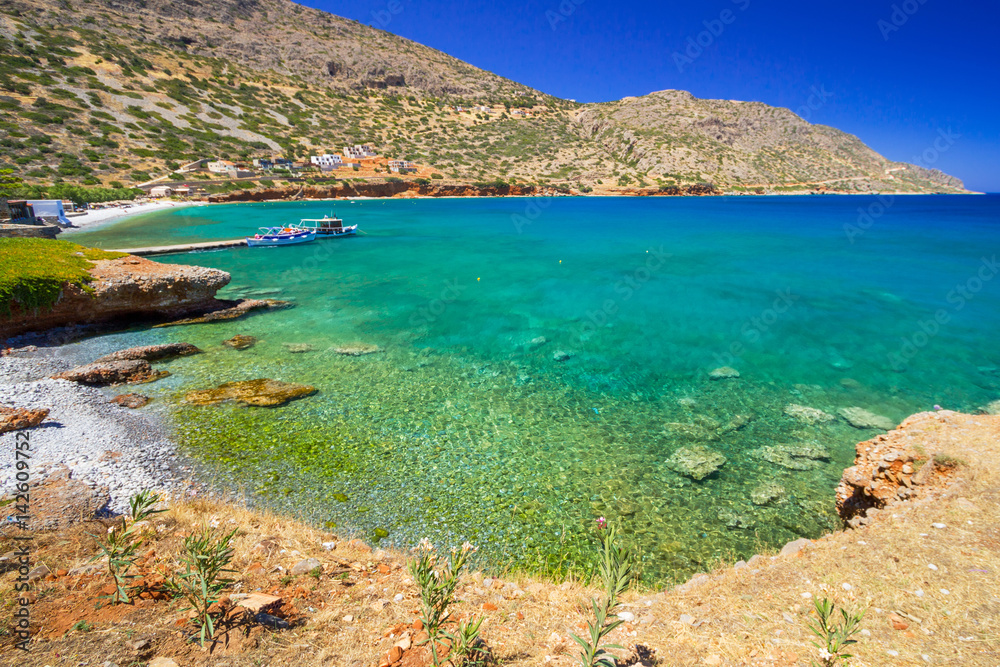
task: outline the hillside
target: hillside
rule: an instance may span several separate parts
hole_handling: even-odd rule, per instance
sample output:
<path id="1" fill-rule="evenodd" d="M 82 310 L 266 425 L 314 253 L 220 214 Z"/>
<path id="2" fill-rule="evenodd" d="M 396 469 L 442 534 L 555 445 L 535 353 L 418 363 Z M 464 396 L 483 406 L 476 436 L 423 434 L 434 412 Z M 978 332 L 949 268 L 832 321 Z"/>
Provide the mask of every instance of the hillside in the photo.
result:
<path id="1" fill-rule="evenodd" d="M 380 154 L 424 164 L 447 181 L 558 185 L 607 192 L 619 187 L 661 187 L 709 182 L 723 189 L 961 192 L 962 183 L 946 175 L 887 161 L 853 137 L 828 127 L 810 125 L 789 111 L 755 103 L 697 100 L 686 93 L 669 91 L 607 104 L 582 105 L 550 96 L 382 30 L 282 0 L 230 0 L 172 3 L 162 0 L 3 0 L 0 4 L 0 168 L 12 166 L 27 183 L 130 184 L 165 175 L 195 160 L 219 157 L 237 160 L 276 154 L 301 159 L 350 144 L 373 143 Z"/>

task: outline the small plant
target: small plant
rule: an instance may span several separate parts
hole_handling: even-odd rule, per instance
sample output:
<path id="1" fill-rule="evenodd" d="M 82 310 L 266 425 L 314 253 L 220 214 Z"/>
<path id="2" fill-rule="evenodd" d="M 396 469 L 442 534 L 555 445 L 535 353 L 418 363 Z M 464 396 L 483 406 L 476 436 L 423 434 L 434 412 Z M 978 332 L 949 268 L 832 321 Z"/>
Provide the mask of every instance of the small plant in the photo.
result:
<path id="1" fill-rule="evenodd" d="M 844 652 L 845 648 L 857 642 L 851 638 L 859 632 L 859 626 L 865 612 L 849 613 L 843 608 L 839 609 L 841 617 L 838 621 L 834 618 L 835 606 L 829 599 L 815 600 L 815 606 L 817 617 L 816 622 L 808 625 L 810 631 L 819 638 L 819 642 L 812 642 L 819 650 L 820 662 L 816 664 L 826 667 L 832 667 L 853 656 Z"/>
<path id="2" fill-rule="evenodd" d="M 620 649 L 621 646 L 613 644 L 601 645 L 605 638 L 623 622 L 618 619 L 608 620 L 619 603 L 619 597 L 624 592 L 633 576 L 633 565 L 631 556 L 626 549 L 617 545 L 617 528 L 608 525 L 602 516 L 597 521 L 598 528 L 601 532 L 601 550 L 598 568 L 605 594 L 602 602 L 592 598 L 594 620 L 587 623 L 589 635 L 586 639 L 573 634 L 572 638 L 581 646 L 580 663 L 583 667 L 616 667 L 616 657 L 605 649 L 611 648 Z"/>
<path id="3" fill-rule="evenodd" d="M 104 535 L 92 535 L 97 542 L 101 552 L 90 559 L 90 563 L 108 557 L 108 571 L 115 585 L 115 591 L 107 596 L 112 604 L 129 602 L 132 589 L 126 587 L 126 583 L 136 576 L 129 572 L 138 558 L 137 553 L 139 548 L 144 541 L 136 528 L 136 524 L 166 510 L 151 508 L 161 499 L 157 494 L 144 490 L 130 499 L 129 503 L 130 509 L 129 514 L 121 517 L 121 525 L 112 525 Z"/>
<path id="4" fill-rule="evenodd" d="M 453 646 L 450 655 L 453 663 L 463 665 L 484 665 L 486 656 L 479 639 L 480 627 L 485 619 L 481 617 L 475 618 L 460 623 L 453 639 Z"/>
<path id="5" fill-rule="evenodd" d="M 227 567 L 233 559 L 234 551 L 229 545 L 237 530 L 219 536 L 214 529 L 204 527 L 200 533 L 188 536 L 185 540 L 180 560 L 184 567 L 183 572 L 166 577 L 165 586 L 176 597 L 182 597 L 190 604 L 184 610 L 191 610 L 195 612 L 194 621 L 199 628 L 199 643 L 204 646 L 206 638 L 213 639 L 216 631 L 212 614 L 209 609 L 217 602 L 221 592 L 232 580 L 225 578 L 223 574 L 236 571 Z"/>
<path id="6" fill-rule="evenodd" d="M 90 623 L 84 620 L 80 620 L 72 626 L 71 630 L 82 632 L 88 632 L 92 630 L 94 626 Z"/>
<path id="7" fill-rule="evenodd" d="M 434 667 L 439 667 L 441 663 L 437 647 L 439 642 L 447 639 L 456 650 L 464 650 L 465 654 L 455 656 L 465 659 L 475 646 L 482 621 L 470 619 L 468 623 L 459 625 L 457 634 L 450 633 L 444 628 L 450 617 L 448 607 L 452 602 L 462 568 L 466 565 L 468 558 L 476 549 L 467 541 L 459 551 L 453 548 L 447 559 L 440 558 L 434 547 L 427 539 L 422 539 L 418 547 L 419 557 L 409 563 L 409 570 L 420 590 L 422 611 L 421 620 L 428 637 L 421 644 L 430 644 Z"/>

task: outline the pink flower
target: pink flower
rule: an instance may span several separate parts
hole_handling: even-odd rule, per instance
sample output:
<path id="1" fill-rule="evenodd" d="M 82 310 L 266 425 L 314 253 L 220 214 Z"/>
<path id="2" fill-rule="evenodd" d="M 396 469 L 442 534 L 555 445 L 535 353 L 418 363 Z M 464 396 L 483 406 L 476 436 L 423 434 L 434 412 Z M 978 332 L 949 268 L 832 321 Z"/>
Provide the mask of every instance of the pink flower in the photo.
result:
<path id="1" fill-rule="evenodd" d="M 599 517 L 596 521 L 598 528 L 599 529 L 603 529 L 606 527 L 607 523 L 606 519 L 602 516 L 603 517 Z"/>

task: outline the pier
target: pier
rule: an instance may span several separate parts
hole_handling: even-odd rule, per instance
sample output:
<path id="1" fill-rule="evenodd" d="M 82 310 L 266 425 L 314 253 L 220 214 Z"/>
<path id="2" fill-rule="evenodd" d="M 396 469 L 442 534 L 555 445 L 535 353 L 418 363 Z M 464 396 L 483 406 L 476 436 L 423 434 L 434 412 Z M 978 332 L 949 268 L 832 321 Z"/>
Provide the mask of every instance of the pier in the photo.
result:
<path id="1" fill-rule="evenodd" d="M 121 252 L 139 256 L 145 256 L 180 253 L 195 251 L 227 248 L 247 245 L 246 240 L 242 238 L 240 239 L 214 241 L 206 242 L 161 246 L 157 246 L 137 248 L 117 249 L 111 250 L 113 252 Z"/>

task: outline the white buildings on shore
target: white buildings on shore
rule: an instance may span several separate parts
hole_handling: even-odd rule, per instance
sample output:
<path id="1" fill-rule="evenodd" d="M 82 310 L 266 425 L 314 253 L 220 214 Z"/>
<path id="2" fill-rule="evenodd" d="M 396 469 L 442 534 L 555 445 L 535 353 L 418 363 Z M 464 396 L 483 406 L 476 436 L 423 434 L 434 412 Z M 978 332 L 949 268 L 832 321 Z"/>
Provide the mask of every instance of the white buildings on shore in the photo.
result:
<path id="1" fill-rule="evenodd" d="M 310 159 L 311 164 L 318 166 L 322 169 L 323 167 L 332 168 L 338 168 L 344 164 L 341 156 L 334 154 L 312 155 Z"/>
<path id="2" fill-rule="evenodd" d="M 373 158 L 377 156 L 376 152 L 372 146 L 367 144 L 362 145 L 345 146 L 343 152 L 345 158 L 352 159 Z"/>
<path id="3" fill-rule="evenodd" d="M 391 172 L 396 173 L 416 172 L 416 167 L 413 162 L 404 160 L 388 160 L 388 166 Z"/>

